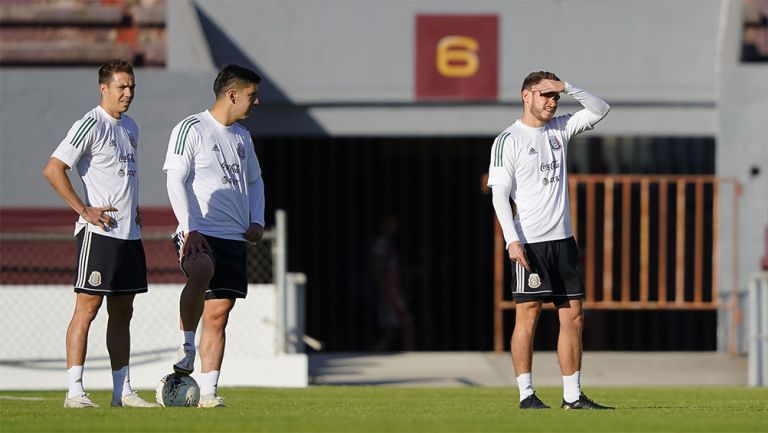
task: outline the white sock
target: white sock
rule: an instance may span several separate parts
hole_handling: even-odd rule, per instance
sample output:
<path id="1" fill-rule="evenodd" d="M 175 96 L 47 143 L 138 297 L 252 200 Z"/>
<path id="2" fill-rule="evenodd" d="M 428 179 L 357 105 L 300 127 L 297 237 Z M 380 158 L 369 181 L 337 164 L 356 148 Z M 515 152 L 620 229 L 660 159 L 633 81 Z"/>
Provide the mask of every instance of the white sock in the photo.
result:
<path id="1" fill-rule="evenodd" d="M 516 378 L 518 385 L 520 396 L 520 401 L 524 400 L 524 399 L 533 394 L 534 394 L 535 390 L 532 384 L 532 373 L 525 373 L 520 375 Z"/>
<path id="2" fill-rule="evenodd" d="M 68 376 L 68 397 L 73 397 L 84 393 L 83 384 L 82 382 L 84 366 L 73 366 L 67 370 Z"/>
<path id="3" fill-rule="evenodd" d="M 191 347 L 194 352 L 195 348 L 195 340 L 196 332 L 194 331 L 182 331 L 183 335 L 183 341 L 182 345 L 185 346 Z"/>
<path id="4" fill-rule="evenodd" d="M 129 370 L 129 366 L 126 365 L 120 369 L 112 372 L 113 382 L 113 400 L 120 400 L 120 398 L 133 392 L 130 383 Z"/>
<path id="5" fill-rule="evenodd" d="M 208 372 L 204 372 L 199 375 L 198 383 L 200 388 L 200 395 L 202 396 L 211 394 L 216 395 L 218 379 L 219 379 L 220 371 L 212 371 Z"/>
<path id="6" fill-rule="evenodd" d="M 563 376 L 563 398 L 566 402 L 571 403 L 575 401 L 579 398 L 581 394 L 580 383 L 580 371 L 576 371 L 575 373 L 569 376 Z"/>

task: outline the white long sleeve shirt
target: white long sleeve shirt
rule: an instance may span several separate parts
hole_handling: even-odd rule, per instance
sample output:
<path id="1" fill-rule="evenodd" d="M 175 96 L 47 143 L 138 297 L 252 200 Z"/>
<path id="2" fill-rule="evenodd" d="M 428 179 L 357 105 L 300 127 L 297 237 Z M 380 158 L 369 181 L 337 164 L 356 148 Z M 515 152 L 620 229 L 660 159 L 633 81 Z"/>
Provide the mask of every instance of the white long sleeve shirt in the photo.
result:
<path id="1" fill-rule="evenodd" d="M 229 126 L 222 125 L 207 110 L 188 117 L 177 125 L 172 132 L 164 166 L 167 176 L 167 188 L 172 207 L 178 221 L 178 231 L 187 232 L 195 230 L 210 236 L 233 240 L 244 240 L 243 234 L 253 222 L 264 226 L 264 190 L 260 167 L 249 132 L 237 123 Z"/>
<path id="2" fill-rule="evenodd" d="M 564 239 L 572 236 L 567 174 L 565 161 L 570 138 L 591 128 L 606 116 L 610 108 L 604 101 L 588 92 L 565 83 L 565 93 L 575 98 L 584 108 L 578 112 L 555 117 L 542 127 L 536 128 L 527 126 L 519 119 L 497 136 L 491 149 L 488 185 L 493 191 L 492 201 L 508 247 L 513 242 L 532 243 Z M 515 202 L 517 213 L 513 216 L 509 198 Z"/>

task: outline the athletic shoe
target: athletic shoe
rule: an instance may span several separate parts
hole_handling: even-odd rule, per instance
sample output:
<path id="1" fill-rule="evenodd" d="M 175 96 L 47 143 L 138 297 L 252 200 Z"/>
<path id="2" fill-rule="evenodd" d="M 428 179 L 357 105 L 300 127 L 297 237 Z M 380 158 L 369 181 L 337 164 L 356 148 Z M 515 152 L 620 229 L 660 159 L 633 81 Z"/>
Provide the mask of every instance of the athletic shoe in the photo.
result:
<path id="1" fill-rule="evenodd" d="M 125 395 L 118 401 L 113 398 L 111 406 L 116 407 L 125 407 L 144 408 L 148 408 L 161 407 L 158 403 L 150 402 L 146 401 L 139 396 L 136 391 L 130 393 Z"/>
<path id="2" fill-rule="evenodd" d="M 226 407 L 224 401 L 221 397 L 214 394 L 209 394 L 201 396 L 198 403 L 198 407 L 203 408 L 215 408 Z"/>
<path id="3" fill-rule="evenodd" d="M 196 352 L 195 351 L 194 345 L 187 344 L 185 343 L 181 350 L 182 359 L 173 365 L 173 369 L 177 374 L 182 375 L 190 375 L 194 370 L 194 365 Z"/>
<path id="4" fill-rule="evenodd" d="M 551 408 L 538 398 L 534 393 L 524 399 L 520 402 L 519 409 L 547 409 Z"/>
<path id="5" fill-rule="evenodd" d="M 581 394 L 577 400 L 571 403 L 567 402 L 563 399 L 561 406 L 561 408 L 566 409 L 585 409 L 612 410 L 616 408 L 603 406 L 591 400 L 585 395 Z"/>
<path id="6" fill-rule="evenodd" d="M 64 408 L 96 408 L 100 407 L 90 399 L 88 394 L 83 393 L 69 398 L 68 394 L 65 395 Z"/>

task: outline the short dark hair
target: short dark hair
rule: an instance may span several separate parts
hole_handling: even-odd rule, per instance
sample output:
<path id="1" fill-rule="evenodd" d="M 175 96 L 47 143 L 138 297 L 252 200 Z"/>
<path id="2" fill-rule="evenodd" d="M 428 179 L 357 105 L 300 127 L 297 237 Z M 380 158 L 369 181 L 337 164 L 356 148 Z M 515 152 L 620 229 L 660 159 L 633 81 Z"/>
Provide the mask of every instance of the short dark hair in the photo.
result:
<path id="1" fill-rule="evenodd" d="M 121 72 L 127 73 L 134 76 L 133 68 L 131 63 L 120 59 L 116 59 L 108 62 L 104 64 L 100 67 L 98 71 L 99 77 L 99 84 L 109 84 L 111 80 L 114 73 Z"/>
<path id="2" fill-rule="evenodd" d="M 538 83 L 543 79 L 547 79 L 561 81 L 554 73 L 546 71 L 535 71 L 537 72 L 532 72 L 526 76 L 521 87 L 521 91 L 530 88 L 530 86 L 534 85 Z"/>
<path id="3" fill-rule="evenodd" d="M 214 82 L 213 90 L 217 98 L 221 96 L 225 91 L 233 86 L 240 88 L 247 86 L 249 84 L 258 84 L 261 82 L 261 78 L 254 70 L 234 64 L 229 64 L 222 67 Z"/>

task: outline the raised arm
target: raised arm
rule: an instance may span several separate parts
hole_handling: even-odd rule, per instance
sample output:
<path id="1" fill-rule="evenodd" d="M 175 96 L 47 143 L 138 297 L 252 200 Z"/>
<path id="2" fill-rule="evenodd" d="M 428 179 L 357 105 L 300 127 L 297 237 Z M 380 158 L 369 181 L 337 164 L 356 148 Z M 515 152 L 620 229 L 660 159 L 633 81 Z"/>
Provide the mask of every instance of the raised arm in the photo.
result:
<path id="1" fill-rule="evenodd" d="M 544 79 L 531 87 L 531 91 L 537 91 L 543 93 L 555 92 L 560 93 L 566 93 L 575 99 L 582 105 L 583 109 L 573 114 L 567 122 L 567 129 L 570 135 L 575 135 L 584 131 L 591 129 L 609 113 L 611 107 L 605 101 L 589 92 L 585 90 L 578 88 L 567 82 L 561 81 Z"/>
<path id="2" fill-rule="evenodd" d="M 605 101 L 585 90 L 575 87 L 569 83 L 565 82 L 565 87 L 564 92 L 578 101 L 584 108 L 589 117 L 587 118 L 592 126 L 604 118 L 608 113 L 611 107 Z"/>

